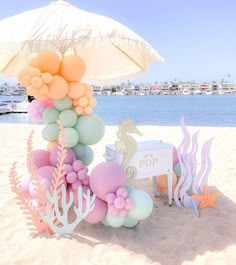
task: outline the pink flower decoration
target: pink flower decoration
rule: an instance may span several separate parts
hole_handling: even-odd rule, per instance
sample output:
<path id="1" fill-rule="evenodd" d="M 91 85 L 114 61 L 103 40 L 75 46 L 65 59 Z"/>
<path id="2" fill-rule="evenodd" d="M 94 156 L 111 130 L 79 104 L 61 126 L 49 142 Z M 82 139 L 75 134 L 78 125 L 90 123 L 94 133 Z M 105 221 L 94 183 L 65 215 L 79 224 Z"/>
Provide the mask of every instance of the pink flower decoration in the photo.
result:
<path id="1" fill-rule="evenodd" d="M 28 108 L 28 114 L 32 123 L 38 123 L 42 122 L 42 114 L 44 110 L 46 107 L 43 101 L 35 100 L 33 100 L 30 104 Z"/>
<path id="2" fill-rule="evenodd" d="M 128 197 L 128 193 L 126 189 L 127 188 L 121 187 L 117 189 L 116 193 L 108 193 L 106 196 L 106 201 L 108 205 L 108 214 L 115 216 L 119 215 L 120 216 L 126 216 L 129 210 L 130 210 L 134 207 L 134 203 L 132 199 Z"/>

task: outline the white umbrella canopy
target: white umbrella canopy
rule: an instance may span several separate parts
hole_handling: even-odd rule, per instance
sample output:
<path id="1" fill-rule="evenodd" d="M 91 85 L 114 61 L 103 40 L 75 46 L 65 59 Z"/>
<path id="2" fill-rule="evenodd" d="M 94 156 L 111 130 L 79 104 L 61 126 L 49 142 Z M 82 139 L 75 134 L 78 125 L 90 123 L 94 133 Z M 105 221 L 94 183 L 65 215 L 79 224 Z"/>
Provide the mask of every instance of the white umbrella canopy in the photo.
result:
<path id="1" fill-rule="evenodd" d="M 29 59 L 37 53 L 47 50 L 52 50 L 64 54 L 75 54 L 80 56 L 86 63 L 86 71 L 84 79 L 94 81 L 101 81 L 115 79 L 125 77 L 146 71 L 150 63 L 158 60 L 162 62 L 164 61 L 162 57 L 143 39 L 127 27 L 110 18 L 84 11 L 64 1 L 59 0 L 51 3 L 47 6 L 28 11 L 2 20 L 0 22 L 0 72 L 7 74 L 14 75 L 27 63 Z"/>

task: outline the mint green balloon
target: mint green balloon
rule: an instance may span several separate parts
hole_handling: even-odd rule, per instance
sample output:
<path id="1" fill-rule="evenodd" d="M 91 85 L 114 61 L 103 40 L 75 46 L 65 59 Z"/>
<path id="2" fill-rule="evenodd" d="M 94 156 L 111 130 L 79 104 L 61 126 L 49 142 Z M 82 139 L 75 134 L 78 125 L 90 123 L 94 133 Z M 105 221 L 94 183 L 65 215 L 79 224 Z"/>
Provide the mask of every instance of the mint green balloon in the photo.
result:
<path id="1" fill-rule="evenodd" d="M 105 216 L 103 220 L 100 222 L 106 226 L 110 226 L 107 220 L 107 216 Z"/>
<path id="2" fill-rule="evenodd" d="M 47 124 L 42 131 L 42 136 L 45 140 L 49 141 L 58 140 L 59 132 L 59 128 L 57 123 L 49 123 L 51 124 Z"/>
<path id="3" fill-rule="evenodd" d="M 44 123 L 47 124 L 51 123 L 55 123 L 58 118 L 60 113 L 56 108 L 52 107 L 49 107 L 45 108 L 42 114 L 42 118 Z"/>
<path id="4" fill-rule="evenodd" d="M 86 145 L 92 145 L 97 143 L 103 138 L 105 131 L 105 125 L 102 119 L 96 115 L 92 114 L 90 115 L 84 115 L 79 117 L 77 122 L 74 128 L 78 131 L 80 139 L 80 142 Z"/>
<path id="5" fill-rule="evenodd" d="M 66 97 L 64 97 L 64 98 L 56 100 L 54 100 L 54 104 L 55 108 L 59 110 L 60 111 L 67 110 L 65 109 L 70 109 L 72 106 L 72 100 L 70 98 Z"/>
<path id="6" fill-rule="evenodd" d="M 133 189 L 129 194 L 129 196 L 132 200 L 133 198 L 134 204 L 135 206 L 128 212 L 128 216 L 138 220 L 143 220 L 147 218 L 152 212 L 153 208 L 153 203 L 152 199 L 148 193 L 142 190 L 137 189 Z"/>
<path id="7" fill-rule="evenodd" d="M 109 226 L 110 225 L 112 227 L 120 227 L 124 224 L 125 220 L 125 217 L 117 216 L 115 216 L 109 215 L 107 213 L 106 220 Z"/>
<path id="8" fill-rule="evenodd" d="M 93 160 L 94 158 L 94 154 L 93 150 L 89 147 L 87 145 L 87 152 L 84 157 L 81 158 L 81 162 L 82 161 L 84 165 L 88 166 Z"/>
<path id="9" fill-rule="evenodd" d="M 65 110 L 61 112 L 59 116 L 59 120 L 60 120 L 63 127 L 73 127 L 77 122 L 77 117 L 78 117 L 76 113 L 72 110 Z"/>
<path id="10" fill-rule="evenodd" d="M 74 147 L 73 145 L 73 148 L 72 148 L 76 156 L 76 159 L 80 159 L 80 160 L 84 158 L 86 155 L 88 151 L 88 147 L 85 145 L 81 143 L 77 143 Z"/>
<path id="11" fill-rule="evenodd" d="M 180 163 L 176 163 L 174 167 L 174 171 L 177 177 L 179 178 L 181 175 L 181 168 Z"/>
<path id="12" fill-rule="evenodd" d="M 78 143 L 79 139 L 79 136 L 76 130 L 72 128 L 66 127 L 65 129 L 64 127 L 65 140 L 65 144 L 67 148 L 70 148 L 74 146 Z"/>
<path id="13" fill-rule="evenodd" d="M 124 222 L 123 226 L 127 228 L 131 228 L 136 226 L 137 225 L 139 221 L 127 215 Z"/>
<path id="14" fill-rule="evenodd" d="M 135 190 L 135 187 L 131 186 L 126 186 L 126 191 L 127 189 L 128 194 L 133 190 Z"/>

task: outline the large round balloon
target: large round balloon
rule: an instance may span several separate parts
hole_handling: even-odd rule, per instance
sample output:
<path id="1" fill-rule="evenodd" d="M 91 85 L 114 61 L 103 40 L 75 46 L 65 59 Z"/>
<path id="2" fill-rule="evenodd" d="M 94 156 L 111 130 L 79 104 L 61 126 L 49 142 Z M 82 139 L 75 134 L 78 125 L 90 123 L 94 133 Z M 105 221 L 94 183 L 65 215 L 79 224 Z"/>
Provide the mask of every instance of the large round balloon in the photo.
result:
<path id="1" fill-rule="evenodd" d="M 53 80 L 48 86 L 49 91 L 48 92 L 48 97 L 54 99 L 61 99 L 65 97 L 68 91 L 68 84 L 66 80 L 61 76 L 59 75 L 55 75 L 54 77 L 53 75 Z"/>
<path id="2" fill-rule="evenodd" d="M 152 199 L 148 193 L 142 190 L 136 189 L 134 189 L 129 192 L 129 196 L 134 202 L 134 206 L 128 213 L 129 216 L 137 220 L 143 220 L 147 218 L 151 213 L 153 209 L 153 203 Z"/>
<path id="3" fill-rule="evenodd" d="M 63 127 L 72 127 L 76 124 L 77 120 L 77 114 L 72 110 L 65 110 L 61 112 L 59 116 L 59 119 Z"/>
<path id="4" fill-rule="evenodd" d="M 65 79 L 70 82 L 75 82 L 80 81 L 82 77 L 85 73 L 86 67 L 84 62 L 79 56 L 75 55 L 67 55 L 69 56 L 64 56 L 64 58 L 62 60 L 60 72 L 62 76 L 64 76 Z"/>
<path id="5" fill-rule="evenodd" d="M 81 160 L 82 159 L 85 157 L 88 151 L 88 147 L 85 145 L 81 143 L 77 143 L 74 147 L 73 145 L 73 148 L 72 148 L 76 156 L 76 158 Z"/>
<path id="6" fill-rule="evenodd" d="M 45 179 L 50 183 L 51 183 L 53 176 L 54 173 L 56 169 L 56 167 L 52 166 L 46 166 L 38 168 L 37 172 L 40 178 L 44 178 Z"/>
<path id="7" fill-rule="evenodd" d="M 75 160 L 75 155 L 72 149 L 68 148 L 66 150 L 66 156 L 64 162 L 64 164 L 70 164 L 72 165 Z M 59 148 L 55 148 L 51 153 L 50 155 L 50 159 L 51 165 L 56 166 L 58 162 L 58 157 L 60 150 Z"/>
<path id="8" fill-rule="evenodd" d="M 33 159 L 37 168 L 38 168 L 46 166 L 50 166 L 51 165 L 50 160 L 50 152 L 44 150 L 38 149 L 40 150 L 33 150 L 32 153 Z M 27 162 L 28 168 L 30 167 L 30 161 Z"/>
<path id="9" fill-rule="evenodd" d="M 99 222 L 103 220 L 103 219 L 106 215 L 107 211 L 107 203 L 100 199 L 96 197 L 94 202 L 95 206 L 93 210 L 86 216 L 84 220 L 88 222 L 89 223 L 94 224 Z"/>
<path id="10" fill-rule="evenodd" d="M 92 147 L 87 146 L 87 151 L 86 155 L 81 158 L 81 162 L 82 161 L 84 165 L 88 166 L 93 161 L 94 157 L 94 153 L 92 149 L 90 148 Z"/>
<path id="11" fill-rule="evenodd" d="M 119 164 L 112 162 L 103 162 L 99 164 L 92 170 L 90 177 L 90 185 L 91 189 L 96 195 L 98 197 L 103 200 L 107 199 L 106 198 L 107 193 L 114 193 L 120 187 L 124 187 L 126 184 L 126 175 L 124 170 Z"/>
<path id="12" fill-rule="evenodd" d="M 66 97 L 60 99 L 54 100 L 54 104 L 55 108 L 59 110 L 60 111 L 66 110 L 71 108 L 72 104 L 72 102 L 70 98 Z"/>
<path id="13" fill-rule="evenodd" d="M 120 216 L 115 216 L 109 215 L 107 214 L 106 218 L 106 222 L 112 227 L 116 227 L 114 228 L 120 227 L 124 224 L 125 220 L 126 217 Z"/>
<path id="14" fill-rule="evenodd" d="M 68 97 L 70 97 L 72 99 L 77 99 L 83 96 L 85 92 L 84 84 L 79 82 L 70 82 L 69 84 Z"/>
<path id="15" fill-rule="evenodd" d="M 73 147 L 74 146 L 78 143 L 79 139 L 79 137 L 78 133 L 74 128 L 66 127 L 65 129 L 64 127 L 65 142 L 65 146 L 69 148 Z M 60 143 L 62 139 L 59 139 L 59 141 Z"/>
<path id="16" fill-rule="evenodd" d="M 105 132 L 105 125 L 102 119 L 96 115 L 92 114 L 93 115 L 85 115 L 80 117 L 77 122 L 74 128 L 78 131 L 80 139 L 80 142 L 86 145 L 91 145 L 95 144 L 100 141 L 103 137 Z"/>
<path id="17" fill-rule="evenodd" d="M 128 215 L 127 215 L 124 222 L 123 226 L 127 228 L 131 228 L 136 226 L 137 225 L 139 221 L 138 220 L 133 218 Z"/>
<path id="18" fill-rule="evenodd" d="M 37 59 L 37 64 L 41 71 L 43 72 L 47 72 L 54 75 L 55 74 L 57 74 L 60 68 L 60 62 L 61 64 L 60 58 L 57 54 L 57 53 L 50 51 L 46 51 L 38 54 Z"/>
<path id="19" fill-rule="evenodd" d="M 49 107 L 45 108 L 42 114 L 42 118 L 44 123 L 46 124 L 51 123 L 55 123 L 58 118 L 60 113 L 56 108 L 52 107 Z"/>
<path id="20" fill-rule="evenodd" d="M 29 195 L 29 188 L 31 180 L 30 176 L 25 176 L 21 178 L 20 181 L 20 189 L 27 195 Z"/>
<path id="21" fill-rule="evenodd" d="M 58 139 L 59 133 L 59 128 L 57 123 L 51 123 L 49 124 L 48 124 L 43 128 L 42 133 L 43 138 L 48 141 L 53 141 Z"/>

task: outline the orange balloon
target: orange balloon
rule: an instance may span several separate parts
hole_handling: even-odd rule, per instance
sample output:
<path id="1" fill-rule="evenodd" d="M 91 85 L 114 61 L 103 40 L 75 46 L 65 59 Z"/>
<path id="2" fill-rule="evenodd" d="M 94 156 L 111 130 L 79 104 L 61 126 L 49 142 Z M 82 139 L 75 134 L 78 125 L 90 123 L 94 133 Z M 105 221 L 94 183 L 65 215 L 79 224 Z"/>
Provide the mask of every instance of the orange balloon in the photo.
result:
<path id="1" fill-rule="evenodd" d="M 96 106 L 97 102 L 95 98 L 90 98 L 89 101 L 89 105 L 93 107 Z"/>
<path id="2" fill-rule="evenodd" d="M 62 60 L 60 73 L 67 81 L 71 82 L 75 82 L 80 81 L 83 75 L 85 74 L 86 66 L 84 62 L 79 56 L 75 55 L 67 55 L 69 56 L 65 56 Z"/>
<path id="3" fill-rule="evenodd" d="M 33 96 L 37 93 L 37 89 L 32 87 L 31 85 L 30 85 L 26 87 L 27 93 L 29 95 Z"/>
<path id="4" fill-rule="evenodd" d="M 55 99 L 59 99 L 63 98 L 67 95 L 68 91 L 68 84 L 66 80 L 61 76 L 60 75 L 56 75 L 53 77 L 53 81 L 48 85 L 49 90 L 48 95 L 49 98 Z"/>
<path id="5" fill-rule="evenodd" d="M 82 115 L 83 113 L 83 109 L 81 107 L 77 106 L 74 110 L 77 114 L 78 115 Z"/>
<path id="6" fill-rule="evenodd" d="M 43 73 L 41 77 L 44 83 L 47 84 L 51 83 L 53 80 L 53 76 L 49 73 Z"/>
<path id="7" fill-rule="evenodd" d="M 56 52 L 50 51 L 44 51 L 46 52 L 39 53 L 37 57 L 38 66 L 42 72 L 47 72 L 54 75 L 55 73 L 56 75 L 59 71 L 61 62 L 60 58 Z"/>
<path id="8" fill-rule="evenodd" d="M 84 114 L 88 115 L 93 113 L 93 108 L 89 106 L 85 107 L 83 110 Z"/>
<path id="9" fill-rule="evenodd" d="M 45 100 L 49 97 L 46 95 L 41 95 L 39 90 L 37 90 L 37 91 L 33 96 L 38 100 Z"/>
<path id="10" fill-rule="evenodd" d="M 24 83 L 24 79 L 25 75 L 30 76 L 30 71 L 31 67 L 27 66 L 27 67 L 22 68 L 18 73 L 17 77 L 19 81 L 22 85 L 26 86 L 28 85 Z"/>
<path id="11" fill-rule="evenodd" d="M 78 82 L 70 82 L 69 85 L 68 95 L 66 95 L 72 99 L 77 99 L 84 95 L 85 91 L 84 85 L 82 83 Z"/>
<path id="12" fill-rule="evenodd" d="M 44 96 L 48 95 L 48 86 L 47 85 L 43 85 L 43 86 L 39 88 L 39 91 L 40 95 L 46 95 Z"/>
<path id="13" fill-rule="evenodd" d="M 33 88 L 37 88 L 37 89 L 41 87 L 43 84 L 43 82 L 41 78 L 36 76 L 37 77 L 33 77 L 31 80 L 31 84 Z"/>
<path id="14" fill-rule="evenodd" d="M 24 74 L 23 81 L 24 85 L 28 86 L 29 85 L 31 84 L 31 76 L 27 74 L 25 76 Z"/>
<path id="15" fill-rule="evenodd" d="M 58 142 L 59 141 L 56 140 L 48 142 L 47 149 L 47 150 L 51 152 L 53 150 L 58 146 Z"/>
<path id="16" fill-rule="evenodd" d="M 30 59 L 29 66 L 30 64 L 30 66 L 38 68 L 37 56 L 33 57 Z"/>
<path id="17" fill-rule="evenodd" d="M 88 99 L 86 97 L 82 97 L 78 100 L 79 106 L 84 107 L 86 107 L 88 104 Z"/>
<path id="18" fill-rule="evenodd" d="M 93 92 L 93 90 L 90 85 L 86 84 L 85 82 L 84 84 L 86 92 L 94 93 Z"/>

